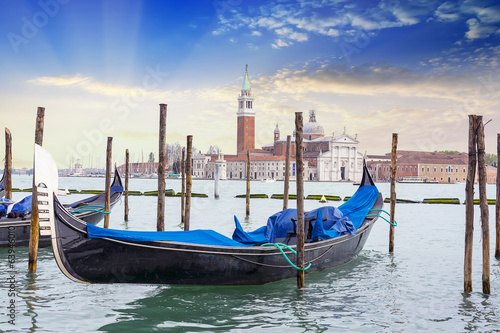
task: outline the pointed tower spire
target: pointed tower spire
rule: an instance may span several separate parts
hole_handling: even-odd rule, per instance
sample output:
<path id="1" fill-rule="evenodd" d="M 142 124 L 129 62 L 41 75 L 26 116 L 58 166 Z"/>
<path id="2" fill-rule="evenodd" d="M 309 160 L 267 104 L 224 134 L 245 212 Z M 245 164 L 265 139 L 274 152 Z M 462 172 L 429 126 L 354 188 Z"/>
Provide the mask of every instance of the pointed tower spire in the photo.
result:
<path id="1" fill-rule="evenodd" d="M 248 65 L 246 65 L 246 68 L 243 82 L 242 89 L 242 95 L 244 91 L 247 92 L 245 95 L 250 96 L 251 89 L 248 74 Z"/>

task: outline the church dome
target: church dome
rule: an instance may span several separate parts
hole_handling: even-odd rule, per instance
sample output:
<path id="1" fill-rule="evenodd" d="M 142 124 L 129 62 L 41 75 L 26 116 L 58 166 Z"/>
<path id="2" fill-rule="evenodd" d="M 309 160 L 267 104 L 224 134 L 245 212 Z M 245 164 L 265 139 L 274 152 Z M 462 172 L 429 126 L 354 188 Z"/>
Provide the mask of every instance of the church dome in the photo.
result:
<path id="1" fill-rule="evenodd" d="M 303 134 L 306 135 L 317 135 L 324 136 L 324 129 L 322 125 L 320 123 L 316 122 L 315 111 L 316 110 L 310 110 L 309 115 L 309 122 L 304 125 L 303 130 Z"/>

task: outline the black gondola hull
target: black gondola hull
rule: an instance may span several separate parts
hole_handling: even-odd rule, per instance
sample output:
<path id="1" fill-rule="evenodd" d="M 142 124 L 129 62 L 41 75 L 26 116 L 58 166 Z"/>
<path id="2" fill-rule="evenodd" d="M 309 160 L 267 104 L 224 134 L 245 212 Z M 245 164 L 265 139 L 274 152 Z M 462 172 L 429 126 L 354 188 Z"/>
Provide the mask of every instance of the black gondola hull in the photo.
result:
<path id="1" fill-rule="evenodd" d="M 93 283 L 127 283 L 172 284 L 231 285 L 244 285 L 261 284 L 295 277 L 297 272 L 276 248 L 271 246 L 261 247 L 233 247 L 207 246 L 164 241 L 150 242 L 136 242 L 87 238 L 85 225 L 66 213 L 62 207 L 56 207 L 55 220 L 55 229 L 57 247 L 53 248 L 64 274 L 77 281 Z M 307 273 L 320 271 L 341 265 L 355 258 L 363 248 L 375 221 L 367 219 L 356 235 L 346 235 L 328 240 L 305 244 L 305 261 L 313 263 Z M 296 262 L 295 255 L 286 250 L 291 261 Z M 383 202 L 380 195 L 378 202 Z"/>

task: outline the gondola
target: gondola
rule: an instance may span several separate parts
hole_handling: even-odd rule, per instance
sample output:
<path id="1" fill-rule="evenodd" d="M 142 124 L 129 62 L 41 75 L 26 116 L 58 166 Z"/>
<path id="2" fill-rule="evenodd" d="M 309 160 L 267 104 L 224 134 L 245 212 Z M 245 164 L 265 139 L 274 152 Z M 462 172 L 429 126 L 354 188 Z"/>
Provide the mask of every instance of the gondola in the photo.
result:
<path id="1" fill-rule="evenodd" d="M 4 216 L 0 218 L 0 248 L 4 248 L 14 244 L 17 246 L 27 246 L 29 243 L 31 214 L 26 214 L 28 215 L 12 218 Z M 64 205 L 65 209 L 72 215 L 78 219 L 94 225 L 100 222 L 104 217 L 106 213 L 104 209 L 105 199 L 105 193 L 101 193 L 79 201 L 70 204 Z M 113 181 L 110 187 L 110 209 L 121 199 L 123 188 L 121 178 L 116 167 Z M 39 247 L 46 247 L 51 245 L 51 241 L 50 236 L 42 235 L 39 238 Z"/>
<path id="2" fill-rule="evenodd" d="M 36 183 L 40 185 L 38 192 L 40 205 L 43 209 L 43 232 L 51 235 L 54 256 L 61 271 L 72 280 L 85 283 L 132 283 L 157 284 L 237 285 L 249 285 L 262 284 L 295 277 L 298 272 L 289 263 L 296 260 L 292 250 L 296 248 L 293 241 L 289 242 L 288 248 L 280 249 L 274 244 L 245 244 L 210 230 L 153 232 L 143 231 L 129 231 L 105 229 L 90 225 L 72 215 L 58 200 L 54 191 L 57 187 L 56 165 L 49 153 L 43 147 L 35 146 L 36 170 Z M 360 224 L 354 234 L 345 234 L 329 239 L 312 241 L 305 244 L 305 255 L 306 265 L 311 264 L 306 273 L 316 272 L 344 264 L 355 258 L 362 249 L 377 218 L 377 210 L 382 208 L 383 200 L 365 167 L 363 180 L 358 190 L 344 205 L 349 206 L 353 214 L 361 214 Z M 365 202 L 357 207 L 355 202 Z M 323 221 L 319 213 L 317 220 Z M 42 214 L 40 220 L 42 225 Z"/>
<path id="3" fill-rule="evenodd" d="M 5 194 L 5 170 L 4 168 L 4 172 L 0 181 L 0 198 L 3 198 Z"/>

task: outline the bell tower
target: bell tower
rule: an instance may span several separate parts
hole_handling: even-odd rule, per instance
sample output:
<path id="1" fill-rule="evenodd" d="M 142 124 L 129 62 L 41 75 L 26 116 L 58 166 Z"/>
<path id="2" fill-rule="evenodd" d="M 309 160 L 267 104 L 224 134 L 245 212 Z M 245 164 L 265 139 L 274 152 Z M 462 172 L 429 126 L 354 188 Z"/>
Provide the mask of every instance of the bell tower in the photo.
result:
<path id="1" fill-rule="evenodd" d="M 249 149 L 255 149 L 255 113 L 253 109 L 253 98 L 251 95 L 251 89 L 248 76 L 248 64 L 246 67 L 241 93 L 238 99 L 237 126 L 237 153 L 245 152 Z"/>

